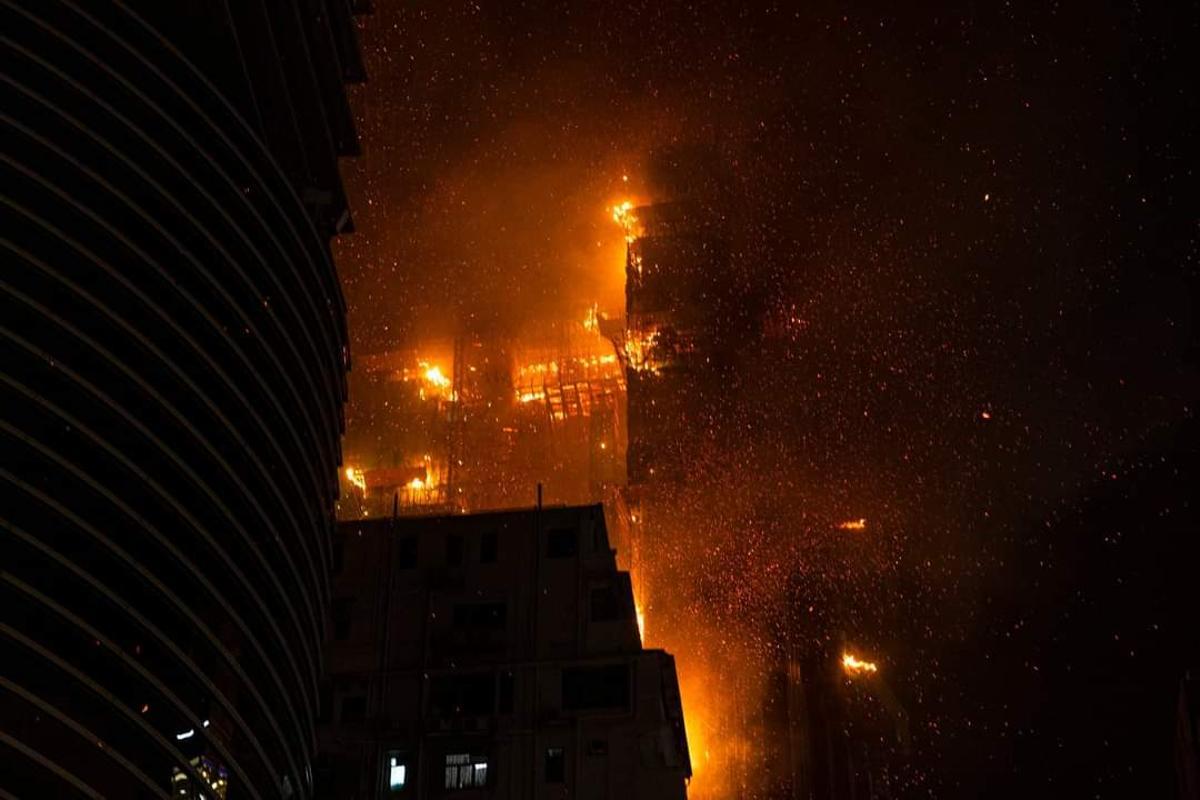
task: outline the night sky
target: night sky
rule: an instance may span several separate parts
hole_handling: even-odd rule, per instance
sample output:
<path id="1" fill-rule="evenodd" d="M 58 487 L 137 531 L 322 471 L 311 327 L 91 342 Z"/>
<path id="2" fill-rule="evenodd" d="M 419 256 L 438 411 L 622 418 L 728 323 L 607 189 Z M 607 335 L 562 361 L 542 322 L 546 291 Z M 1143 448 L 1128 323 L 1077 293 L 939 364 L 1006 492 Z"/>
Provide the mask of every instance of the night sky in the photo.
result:
<path id="1" fill-rule="evenodd" d="M 899 784 L 901 796 L 1170 797 L 1175 699 L 1185 669 L 1200 670 L 1200 574 L 1196 554 L 1198 340 L 1195 313 L 1200 222 L 1196 175 L 1200 15 L 1195 4 L 979 3 L 897 12 L 897 4 L 590 3 L 506 2 L 475 4 L 382 0 L 359 24 L 370 80 L 352 94 L 365 155 L 344 164 L 357 231 L 335 245 L 349 306 L 353 353 L 377 352 L 466 329 L 509 333 L 579 316 L 589 303 L 621 312 L 623 240 L 604 208 L 625 195 L 644 202 L 668 196 L 654 165 L 664 159 L 695 175 L 732 230 L 733 270 L 761 297 L 768 336 L 748 343 L 704 485 L 680 500 L 681 515 L 716 527 L 671 555 L 671 564 L 695 572 L 698 597 L 715 619 L 741 620 L 759 647 L 769 649 L 781 603 L 809 606 L 876 656 L 912 719 L 914 753 Z M 869 529 L 849 546 L 832 522 L 862 517 Z"/>

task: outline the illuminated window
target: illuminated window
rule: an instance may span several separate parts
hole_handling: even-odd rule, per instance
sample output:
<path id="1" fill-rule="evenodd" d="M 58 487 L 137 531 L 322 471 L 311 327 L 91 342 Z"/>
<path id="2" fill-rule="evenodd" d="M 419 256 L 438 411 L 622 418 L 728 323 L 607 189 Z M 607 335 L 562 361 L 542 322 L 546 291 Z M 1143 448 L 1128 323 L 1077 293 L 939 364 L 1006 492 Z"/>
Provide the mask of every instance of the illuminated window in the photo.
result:
<path id="1" fill-rule="evenodd" d="M 388 787 L 391 792 L 398 792 L 402 790 L 406 787 L 407 775 L 407 766 L 398 753 L 390 753 L 387 758 L 387 771 Z"/>
<path id="2" fill-rule="evenodd" d="M 445 755 L 444 781 L 445 789 L 460 789 L 486 786 L 488 777 L 488 759 L 484 756 L 475 756 L 465 753 Z"/>

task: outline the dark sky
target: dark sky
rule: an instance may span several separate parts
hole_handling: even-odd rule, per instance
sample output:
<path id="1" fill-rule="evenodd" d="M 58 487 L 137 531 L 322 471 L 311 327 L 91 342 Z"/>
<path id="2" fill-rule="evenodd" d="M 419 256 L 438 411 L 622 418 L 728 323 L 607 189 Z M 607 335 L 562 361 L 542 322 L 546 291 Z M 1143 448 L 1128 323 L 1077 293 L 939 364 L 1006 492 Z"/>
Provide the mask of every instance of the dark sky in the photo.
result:
<path id="1" fill-rule="evenodd" d="M 1197 290 L 1197 12 L 1196 4 L 1080 3 L 838 4 L 446 2 L 379 1 L 360 29 L 371 81 L 353 93 L 365 155 L 345 165 L 358 232 L 337 242 L 356 353 L 367 353 L 445 333 L 458 324 L 512 331 L 558 317 L 574 319 L 589 302 L 620 309 L 619 235 L 603 212 L 628 187 L 642 200 L 665 191 L 651 179 L 652 153 L 701 153 L 714 172 L 734 235 L 734 270 L 757 287 L 776 323 L 777 339 L 746 349 L 746 452 L 730 461 L 763 488 L 756 518 L 779 550 L 798 506 L 818 515 L 873 518 L 886 577 L 857 585 L 888 595 L 862 599 L 848 618 L 880 649 L 913 720 L 916 755 L 904 785 L 911 796 L 1136 796 L 1168 795 L 1175 687 L 1186 666 L 1200 669 L 1197 575 Z M 771 518 L 782 497 L 794 510 Z"/>

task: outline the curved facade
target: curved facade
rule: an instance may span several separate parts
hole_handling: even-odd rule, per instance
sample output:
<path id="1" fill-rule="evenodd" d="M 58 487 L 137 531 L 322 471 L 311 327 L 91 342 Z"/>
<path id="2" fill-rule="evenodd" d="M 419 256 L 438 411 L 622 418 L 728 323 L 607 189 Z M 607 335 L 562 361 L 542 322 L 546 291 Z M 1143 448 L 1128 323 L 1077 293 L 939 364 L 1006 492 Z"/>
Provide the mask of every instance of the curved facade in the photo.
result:
<path id="1" fill-rule="evenodd" d="M 330 236 L 349 227 L 335 159 L 356 147 L 342 86 L 358 72 L 348 2 L 87 2 L 1 0 L 4 143 L 0 180 L 4 206 L 0 380 L 0 788 L 22 797 L 157 796 L 310 797 L 314 737 L 348 357 L 344 305 L 327 246 Z"/>

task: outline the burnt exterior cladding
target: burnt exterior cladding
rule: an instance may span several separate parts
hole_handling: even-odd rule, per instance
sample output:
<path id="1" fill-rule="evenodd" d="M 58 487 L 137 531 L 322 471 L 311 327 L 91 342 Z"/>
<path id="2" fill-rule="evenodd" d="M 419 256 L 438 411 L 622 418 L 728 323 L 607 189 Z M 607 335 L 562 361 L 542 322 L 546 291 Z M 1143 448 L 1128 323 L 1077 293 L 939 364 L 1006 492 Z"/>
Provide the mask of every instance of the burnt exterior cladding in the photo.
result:
<path id="1" fill-rule="evenodd" d="M 505 798 L 684 798 L 690 769 L 674 660 L 666 652 L 642 649 L 628 573 L 617 570 L 600 505 L 425 518 L 374 519 L 341 524 L 335 551 L 333 638 L 326 652 L 328 717 L 321 729 L 323 758 L 318 782 L 337 798 L 424 797 Z"/>
<path id="2" fill-rule="evenodd" d="M 323 635 L 330 594 L 331 547 L 348 361 L 344 303 L 329 251 L 329 238 L 350 226 L 336 159 L 358 149 L 343 85 L 362 76 L 348 0 L 169 0 L 126 1 L 6 0 L 0 3 L 4 140 L 0 185 L 4 206 L 0 382 L 0 796 L 310 798 Z"/>

